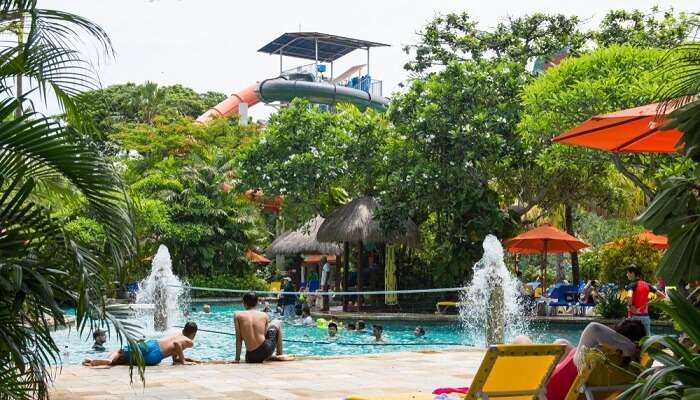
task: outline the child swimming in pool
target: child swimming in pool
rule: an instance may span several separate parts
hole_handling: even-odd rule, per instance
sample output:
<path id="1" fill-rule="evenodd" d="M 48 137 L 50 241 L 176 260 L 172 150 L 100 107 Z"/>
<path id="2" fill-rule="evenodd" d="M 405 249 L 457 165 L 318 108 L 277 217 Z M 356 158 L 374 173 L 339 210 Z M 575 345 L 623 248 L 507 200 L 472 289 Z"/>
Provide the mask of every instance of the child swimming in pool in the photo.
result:
<path id="1" fill-rule="evenodd" d="M 138 345 L 141 352 L 146 366 L 151 366 L 158 365 L 165 357 L 172 357 L 173 363 L 187 365 L 195 363 L 197 361 L 185 357 L 183 353 L 185 349 L 193 347 L 194 339 L 198 329 L 196 323 L 192 322 L 187 322 L 184 327 L 181 334 L 172 335 L 159 339 L 151 339 L 144 342 L 139 342 Z M 129 365 L 132 361 L 132 348 L 129 344 L 114 352 L 106 359 L 96 359 L 84 358 L 83 365 L 92 367 L 99 366 Z"/>
<path id="2" fill-rule="evenodd" d="M 375 324 L 374 326 L 373 324 L 373 333 L 372 333 L 375 339 L 375 342 L 381 343 L 385 342 L 385 341 L 382 335 L 383 333 L 383 327 L 384 326 Z"/>
<path id="3" fill-rule="evenodd" d="M 425 336 L 425 329 L 421 326 L 417 326 L 414 331 L 414 335 L 417 337 L 421 337 Z"/>
<path id="4" fill-rule="evenodd" d="M 334 322 L 330 322 L 328 325 L 328 336 L 333 339 L 337 338 L 338 327 L 336 323 Z"/>
<path id="5" fill-rule="evenodd" d="M 102 352 L 106 351 L 104 344 L 107 340 L 105 331 L 101 329 L 98 329 L 93 332 L 93 337 L 94 343 L 92 347 L 93 350 L 98 352 Z"/>

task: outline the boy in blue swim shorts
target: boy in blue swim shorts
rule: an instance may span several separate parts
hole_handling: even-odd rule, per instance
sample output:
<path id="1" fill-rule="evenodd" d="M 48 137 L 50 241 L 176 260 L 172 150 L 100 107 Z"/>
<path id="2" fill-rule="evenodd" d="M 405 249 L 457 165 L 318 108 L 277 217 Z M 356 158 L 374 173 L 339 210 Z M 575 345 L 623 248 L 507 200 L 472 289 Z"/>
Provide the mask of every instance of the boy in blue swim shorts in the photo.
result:
<path id="1" fill-rule="evenodd" d="M 151 366 L 158 365 L 165 358 L 172 357 L 173 363 L 190 364 L 195 361 L 184 356 L 184 350 L 193 347 L 193 341 L 198 329 L 196 323 L 192 322 L 188 322 L 184 327 L 181 334 L 172 335 L 159 339 L 152 339 L 138 342 L 138 347 L 143 357 L 145 366 Z M 107 359 L 93 359 L 87 358 L 83 361 L 83 365 L 90 366 L 103 366 L 128 365 L 134 363 L 134 354 L 135 350 L 133 346 L 127 344 L 123 348 L 113 352 Z"/>

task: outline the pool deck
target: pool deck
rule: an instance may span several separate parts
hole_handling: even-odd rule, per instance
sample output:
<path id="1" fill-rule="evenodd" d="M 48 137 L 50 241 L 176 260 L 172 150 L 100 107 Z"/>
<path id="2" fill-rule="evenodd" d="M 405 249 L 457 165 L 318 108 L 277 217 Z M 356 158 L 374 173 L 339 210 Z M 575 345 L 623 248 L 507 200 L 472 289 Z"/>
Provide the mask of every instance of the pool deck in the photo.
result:
<path id="1" fill-rule="evenodd" d="M 63 367 L 59 372 L 52 394 L 53 400 L 153 399 L 158 400 L 197 399 L 341 399 L 352 394 L 374 395 L 378 396 L 410 392 L 430 392 L 438 387 L 468 386 L 481 363 L 484 351 L 480 349 L 452 349 L 443 351 L 432 351 L 389 353 L 355 356 L 302 358 L 292 362 L 270 362 L 260 365 L 210 363 L 198 365 L 174 366 L 168 364 L 147 368 L 145 389 L 138 381 L 132 387 L 129 383 L 128 367 L 94 368 L 72 365 Z"/>

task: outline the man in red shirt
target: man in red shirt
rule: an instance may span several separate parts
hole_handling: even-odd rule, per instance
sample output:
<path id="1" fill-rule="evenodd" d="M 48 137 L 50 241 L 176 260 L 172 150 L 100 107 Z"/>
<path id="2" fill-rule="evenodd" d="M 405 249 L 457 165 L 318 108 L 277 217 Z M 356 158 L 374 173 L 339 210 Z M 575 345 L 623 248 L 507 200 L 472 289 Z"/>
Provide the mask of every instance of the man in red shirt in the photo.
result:
<path id="1" fill-rule="evenodd" d="M 651 335 L 651 321 L 648 313 L 649 293 L 655 293 L 658 298 L 665 299 L 667 295 L 642 279 L 641 274 L 641 269 L 632 263 L 626 269 L 627 278 L 630 282 L 627 286 L 628 293 L 627 297 L 628 301 L 628 318 L 635 319 L 641 321 L 645 328 L 647 335 Z"/>

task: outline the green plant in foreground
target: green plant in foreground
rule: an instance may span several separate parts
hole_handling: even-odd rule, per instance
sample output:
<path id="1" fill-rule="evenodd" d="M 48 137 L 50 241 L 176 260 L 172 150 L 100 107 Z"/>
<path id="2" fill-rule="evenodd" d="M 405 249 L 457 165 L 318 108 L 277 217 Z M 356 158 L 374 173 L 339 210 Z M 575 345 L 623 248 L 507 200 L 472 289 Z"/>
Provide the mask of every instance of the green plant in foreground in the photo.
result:
<path id="1" fill-rule="evenodd" d="M 676 290 L 669 290 L 668 294 L 670 301 L 659 305 L 673 320 L 677 328 L 687 336 L 687 340 L 692 343 L 681 344 L 675 336 L 669 335 L 657 335 L 645 339 L 642 344 L 641 351 L 649 353 L 658 366 L 652 366 L 640 374 L 634 386 L 623 393 L 620 399 L 643 399 L 647 400 L 664 399 L 700 399 L 700 354 L 697 349 L 700 342 L 700 310 L 682 293 Z"/>
<path id="2" fill-rule="evenodd" d="M 76 327 L 80 332 L 97 324 L 106 324 L 133 344 L 139 327 L 125 321 L 126 312 L 122 307 L 106 305 L 104 291 L 124 261 L 134 253 L 133 229 L 120 179 L 110 164 L 75 130 L 33 111 L 22 86 L 27 81 L 44 98 L 51 92 L 68 114 L 78 115 L 80 110 L 74 96 L 97 81 L 78 52 L 72 49 L 80 31 L 94 38 L 106 49 L 112 49 L 109 39 L 99 26 L 74 14 L 37 8 L 36 0 L 0 0 L 0 29 L 6 37 L 0 44 L 0 399 L 46 399 L 54 370 L 51 366 L 60 360 L 59 351 L 51 336 L 52 327 L 65 326 L 63 313 L 57 302 L 58 297 L 71 299 L 76 306 Z M 107 244 L 99 253 L 91 251 L 73 235 L 65 220 L 56 215 L 53 202 L 63 195 L 70 195 L 84 207 L 103 229 Z M 143 365 L 140 352 L 135 352 L 136 363 Z"/>

